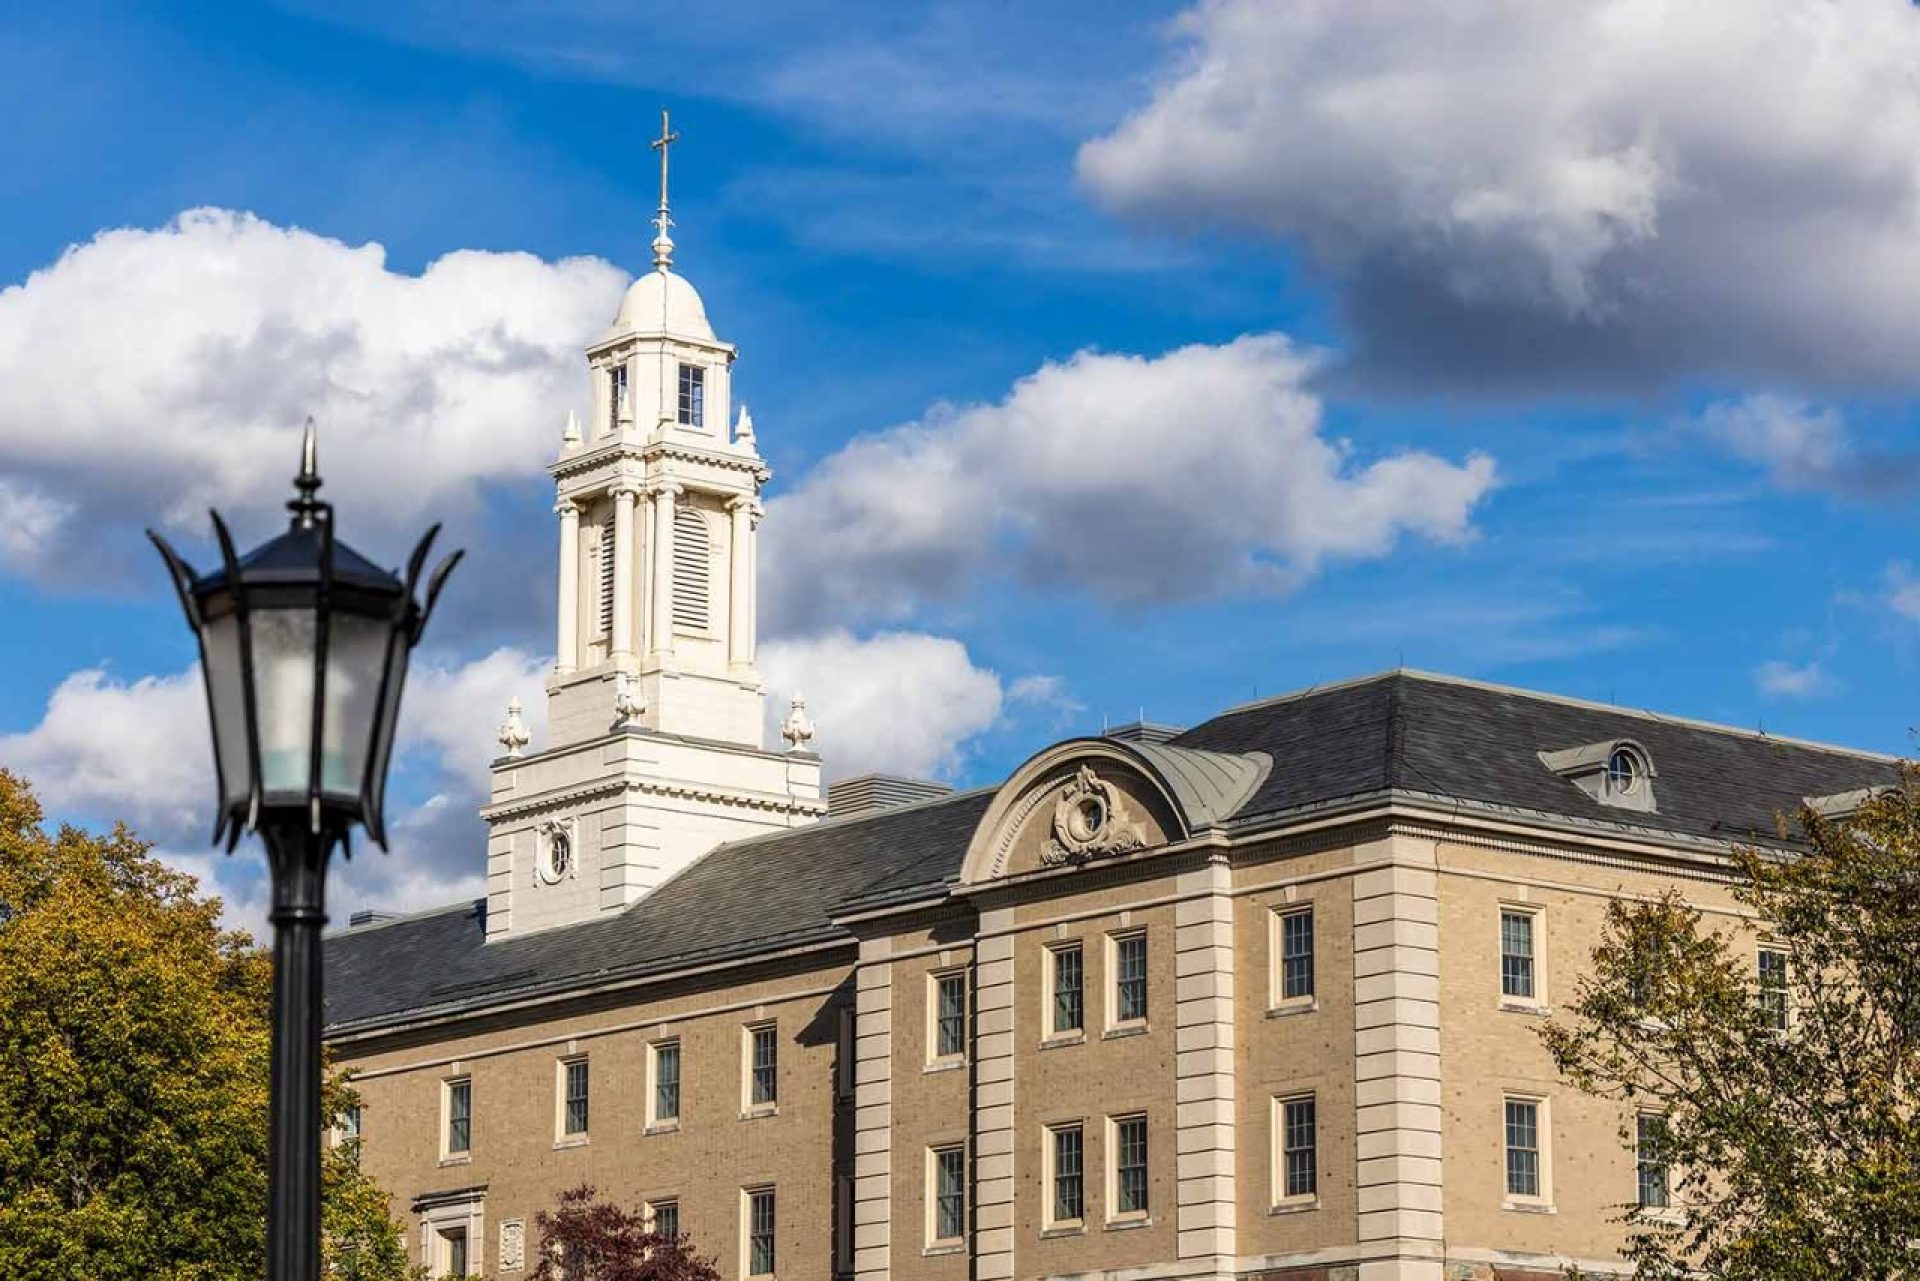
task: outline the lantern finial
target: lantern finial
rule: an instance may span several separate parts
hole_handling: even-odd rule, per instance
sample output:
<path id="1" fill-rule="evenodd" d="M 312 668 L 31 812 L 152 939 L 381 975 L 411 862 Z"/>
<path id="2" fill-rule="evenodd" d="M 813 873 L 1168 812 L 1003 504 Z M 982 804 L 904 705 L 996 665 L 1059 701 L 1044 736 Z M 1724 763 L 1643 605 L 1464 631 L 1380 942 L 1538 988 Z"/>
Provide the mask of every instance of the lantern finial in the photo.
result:
<path id="1" fill-rule="evenodd" d="M 322 484 L 317 468 L 316 426 L 313 418 L 310 414 L 305 421 L 301 454 L 300 470 L 294 482 L 300 496 L 288 503 L 289 510 L 294 513 L 296 524 L 304 528 L 312 526 L 314 515 L 322 505 L 314 496 Z"/>

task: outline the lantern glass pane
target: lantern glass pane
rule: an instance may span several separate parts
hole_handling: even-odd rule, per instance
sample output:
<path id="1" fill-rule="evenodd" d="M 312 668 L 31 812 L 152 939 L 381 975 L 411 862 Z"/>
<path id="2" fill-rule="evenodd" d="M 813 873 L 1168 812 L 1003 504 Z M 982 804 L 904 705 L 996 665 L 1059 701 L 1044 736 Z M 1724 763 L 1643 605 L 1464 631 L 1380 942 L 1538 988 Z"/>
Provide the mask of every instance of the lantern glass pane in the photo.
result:
<path id="1" fill-rule="evenodd" d="M 387 641 L 391 628 L 387 618 L 336 612 L 330 618 L 325 692 L 326 708 L 323 733 L 322 790 L 330 797 L 357 804 L 360 797 L 370 746 L 375 738 L 381 679 L 387 656 Z"/>
<path id="2" fill-rule="evenodd" d="M 239 622 L 232 613 L 206 624 L 202 633 L 204 674 L 210 698 L 215 751 L 223 788 L 222 805 L 225 809 L 245 802 L 248 797 L 251 767 L 249 762 L 244 680 L 239 645 Z"/>
<path id="3" fill-rule="evenodd" d="M 307 792 L 309 779 L 315 660 L 315 620 L 312 608 L 257 608 L 250 614 L 256 694 L 262 790 L 269 793 Z"/>
<path id="4" fill-rule="evenodd" d="M 377 816 L 381 811 L 393 739 L 399 719 L 399 704 L 406 675 L 410 651 L 405 635 L 394 635 L 387 658 L 388 669 L 385 705 L 380 710 L 376 727 L 369 793 L 370 816 Z"/>

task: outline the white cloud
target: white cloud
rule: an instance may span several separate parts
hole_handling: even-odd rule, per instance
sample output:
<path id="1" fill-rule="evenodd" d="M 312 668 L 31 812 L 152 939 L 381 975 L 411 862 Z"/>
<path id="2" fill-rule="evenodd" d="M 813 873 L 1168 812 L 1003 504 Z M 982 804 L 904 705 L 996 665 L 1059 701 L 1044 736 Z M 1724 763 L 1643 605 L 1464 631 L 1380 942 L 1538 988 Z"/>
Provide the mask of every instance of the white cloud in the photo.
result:
<path id="1" fill-rule="evenodd" d="M 907 632 L 888 632 L 861 639 L 841 630 L 819 635 L 768 642 L 759 649 L 759 664 L 769 684 L 768 740 L 775 743 L 792 694 L 803 693 L 818 734 L 814 743 L 830 778 L 878 771 L 918 777 L 949 777 L 961 768 L 969 740 L 996 725 L 1006 696 L 997 673 L 975 666 L 962 643 L 950 638 Z"/>
<path id="2" fill-rule="evenodd" d="M 1887 604 L 1894 612 L 1911 621 L 1920 622 L 1920 573 L 1911 565 L 1899 561 L 1888 565 L 1884 575 L 1884 598 Z"/>
<path id="3" fill-rule="evenodd" d="M 1782 660 L 1768 660 L 1758 665 L 1754 672 L 1755 685 L 1764 694 L 1777 697 L 1796 698 L 1810 697 L 1827 691 L 1831 686 L 1831 679 L 1818 660 L 1799 665 Z"/>
<path id="4" fill-rule="evenodd" d="M 1861 378 L 1911 387 L 1920 315 L 1920 87 L 1920 14 L 1904 0 L 1463 0 L 1442 4 L 1213 0 L 1190 9 L 1176 26 L 1183 44 L 1147 105 L 1080 151 L 1081 180 L 1109 208 L 1177 229 L 1209 225 L 1266 234 L 1298 244 L 1338 286 L 1366 367 L 1377 376 L 1479 388 L 1490 378 L 1562 387 L 1570 377 L 1636 382 L 1703 371 L 1824 381 Z"/>
<path id="5" fill-rule="evenodd" d="M 1348 443 L 1323 436 L 1320 401 L 1304 386 L 1316 362 L 1279 335 L 1259 335 L 1218 346 L 1193 345 L 1153 358 L 1083 352 L 1024 377 L 998 404 L 939 408 L 918 422 L 852 441 L 769 505 L 765 553 L 769 613 L 783 626 L 800 628 L 904 616 L 926 599 L 956 595 L 983 572 L 1004 566 L 1033 585 L 1078 587 L 1123 604 L 1190 599 L 1241 591 L 1287 591 L 1328 559 L 1383 557 L 1407 534 L 1453 543 L 1470 537 L 1472 511 L 1494 485 L 1494 461 L 1476 453 L 1460 464 L 1414 450 L 1363 460 Z"/>
<path id="6" fill-rule="evenodd" d="M 415 535 L 432 516 L 471 517 L 482 485 L 534 479 L 554 449 L 563 413 L 584 393 L 581 349 L 612 315 L 625 276 L 608 263 L 584 257 L 549 263 L 525 253 L 453 252 L 414 276 L 390 270 L 379 244 L 357 246 L 229 210 L 191 210 L 160 229 L 108 229 L 0 295 L 0 425 L 0 565 L 69 581 L 143 549 L 134 534 L 144 522 L 204 538 L 206 506 L 236 517 L 242 543 L 253 542 L 261 522 L 277 522 L 297 457 L 298 426 L 309 413 L 319 421 L 326 492 L 351 504 L 350 540 L 370 548 Z M 64 517 L 85 510 L 84 537 Z"/>
<path id="7" fill-rule="evenodd" d="M 1900 499 L 1920 490 L 1920 454 L 1909 449 L 1866 449 L 1854 438 L 1838 408 L 1817 406 L 1799 397 L 1763 393 L 1711 405 L 1684 428 L 1747 463 L 1767 469 L 1774 483 L 1784 489 L 1813 490 L 1845 497 Z"/>

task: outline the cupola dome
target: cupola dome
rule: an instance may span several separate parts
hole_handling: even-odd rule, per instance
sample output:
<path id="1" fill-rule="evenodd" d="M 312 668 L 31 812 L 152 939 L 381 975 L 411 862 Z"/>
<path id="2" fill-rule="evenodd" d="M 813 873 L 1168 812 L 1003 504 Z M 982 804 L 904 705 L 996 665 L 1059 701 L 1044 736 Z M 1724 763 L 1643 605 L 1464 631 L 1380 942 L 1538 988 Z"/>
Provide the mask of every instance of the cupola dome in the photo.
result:
<path id="1" fill-rule="evenodd" d="M 662 268 L 642 274 L 630 286 L 625 294 L 609 336 L 669 334 L 708 342 L 716 340 L 706 316 L 702 300 L 690 282 L 672 271 Z"/>

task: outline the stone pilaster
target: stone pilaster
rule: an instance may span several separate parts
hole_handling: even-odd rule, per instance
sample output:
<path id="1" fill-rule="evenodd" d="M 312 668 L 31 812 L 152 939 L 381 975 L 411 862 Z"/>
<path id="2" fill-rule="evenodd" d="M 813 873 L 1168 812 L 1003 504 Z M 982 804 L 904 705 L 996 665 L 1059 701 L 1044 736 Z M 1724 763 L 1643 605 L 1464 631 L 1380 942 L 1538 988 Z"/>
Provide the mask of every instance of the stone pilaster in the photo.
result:
<path id="1" fill-rule="evenodd" d="M 574 671 L 578 663 L 579 555 L 579 504 L 563 499 L 556 506 L 555 510 L 560 519 L 560 564 L 557 620 L 555 673 L 564 675 Z"/>
<path id="2" fill-rule="evenodd" d="M 1016 1145 L 1014 1110 L 1015 1019 L 1014 944 L 1011 908 L 981 912 L 974 973 L 974 1084 L 972 1150 L 973 1167 L 973 1246 L 976 1281 L 1009 1281 L 1015 1274 L 1014 1212 Z"/>
<path id="3" fill-rule="evenodd" d="M 1175 908 L 1176 986 L 1176 1078 L 1177 1252 L 1180 1260 L 1211 1261 L 1214 1274 L 1230 1277 L 1237 1248 L 1236 1180 L 1235 953 L 1230 871 L 1223 857 L 1200 870 L 1182 874 L 1177 882 L 1181 900 Z"/>
<path id="4" fill-rule="evenodd" d="M 891 1269 L 892 1025 L 893 983 L 890 939 L 871 939 L 862 941 L 856 975 L 855 1053 L 854 1213 L 854 1272 L 859 1281 L 887 1281 Z"/>
<path id="5" fill-rule="evenodd" d="M 1434 841 L 1395 833 L 1360 850 L 1353 885 L 1357 1167 L 1359 1240 L 1388 1256 L 1361 1266 L 1360 1281 L 1441 1281 L 1443 1263 L 1441 1079 L 1438 985 L 1438 887 Z"/>

